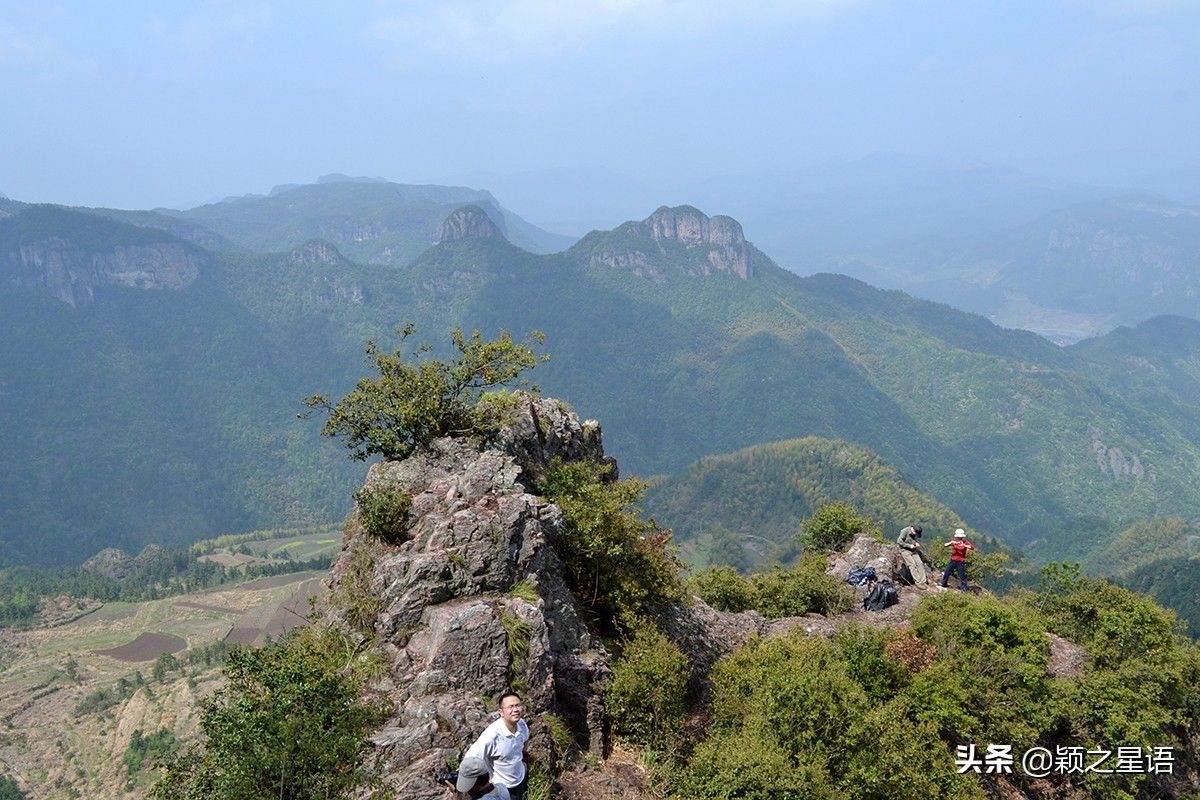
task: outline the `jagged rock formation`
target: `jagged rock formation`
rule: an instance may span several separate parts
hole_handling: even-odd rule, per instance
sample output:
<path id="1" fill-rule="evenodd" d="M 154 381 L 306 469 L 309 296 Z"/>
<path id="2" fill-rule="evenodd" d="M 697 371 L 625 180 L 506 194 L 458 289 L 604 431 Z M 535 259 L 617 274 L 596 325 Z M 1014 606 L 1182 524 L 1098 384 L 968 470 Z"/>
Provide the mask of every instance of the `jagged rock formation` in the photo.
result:
<path id="1" fill-rule="evenodd" d="M 651 254 L 618 241 L 605 243 L 590 255 L 592 263 L 630 271 L 636 275 L 658 281 L 664 280 L 666 275 L 661 265 L 669 247 L 680 247 L 697 257 L 677 266 L 686 274 L 708 275 L 718 272 L 730 273 L 745 280 L 751 277 L 750 246 L 746 241 L 740 224 L 731 217 L 718 215 L 710 218 L 692 206 L 667 207 L 663 205 L 641 223 L 627 223 L 616 230 L 626 237 L 632 234 L 637 240 L 656 245 L 659 252 Z"/>
<path id="2" fill-rule="evenodd" d="M 556 401 L 523 396 L 514 422 L 487 445 L 447 438 L 403 461 L 377 464 L 368 472 L 367 485 L 390 484 L 405 488 L 413 497 L 407 541 L 397 546 L 381 545 L 353 523 L 331 576 L 331 618 L 352 628 L 343 598 L 373 602 L 365 630 L 388 665 L 380 687 L 396 713 L 372 739 L 388 785 L 405 798 L 444 798 L 445 789 L 433 783 L 430 776 L 460 754 L 494 717 L 494 701 L 508 685 L 521 687 L 535 737 L 548 747 L 549 735 L 536 723 L 536 715 L 553 712 L 565 721 L 579 745 L 600 756 L 607 746 L 600 690 L 609 672 L 609 656 L 581 622 L 553 545 L 563 521 L 559 509 L 533 494 L 535 481 L 553 458 L 603 458 L 601 430 L 596 422 L 584 422 Z M 512 592 L 518 584 L 536 589 L 537 601 L 529 601 L 527 591 Z"/>
<path id="3" fill-rule="evenodd" d="M 484 210 L 476 205 L 469 205 L 461 208 L 452 213 L 443 223 L 438 240 L 439 244 L 470 239 L 492 238 L 497 237 L 504 239 L 504 235 Z"/>

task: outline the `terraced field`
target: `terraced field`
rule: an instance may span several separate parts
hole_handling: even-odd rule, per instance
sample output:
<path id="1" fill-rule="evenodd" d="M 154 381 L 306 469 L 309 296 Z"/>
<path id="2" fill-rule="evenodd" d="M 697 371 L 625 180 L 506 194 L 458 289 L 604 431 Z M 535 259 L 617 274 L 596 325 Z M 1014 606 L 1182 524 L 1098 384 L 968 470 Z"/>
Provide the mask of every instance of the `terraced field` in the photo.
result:
<path id="1" fill-rule="evenodd" d="M 195 700 L 214 690 L 220 678 L 219 654 L 225 644 L 259 645 L 304 622 L 310 599 L 322 590 L 323 570 L 260 578 L 211 590 L 146 602 L 106 604 L 66 624 L 22 631 L 0 630 L 0 770 L 13 775 L 32 798 L 139 798 L 153 781 L 153 772 L 129 776 L 122 757 L 136 729 L 148 734 L 166 727 L 183 741 L 196 735 Z M 330 544 L 300 537 L 289 546 L 309 548 L 317 554 Z M 263 544 L 275 547 L 283 542 L 271 541 Z"/>

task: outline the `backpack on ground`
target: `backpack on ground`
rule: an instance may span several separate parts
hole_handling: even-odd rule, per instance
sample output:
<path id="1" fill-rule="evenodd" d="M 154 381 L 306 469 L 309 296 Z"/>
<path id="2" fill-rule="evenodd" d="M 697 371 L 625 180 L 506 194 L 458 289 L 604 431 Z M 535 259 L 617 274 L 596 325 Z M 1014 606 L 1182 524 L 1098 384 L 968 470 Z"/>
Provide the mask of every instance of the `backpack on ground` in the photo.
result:
<path id="1" fill-rule="evenodd" d="M 859 587 L 865 586 L 877 580 L 877 576 L 874 567 L 865 567 L 859 566 L 851 570 L 848 574 L 846 581 L 850 584 Z"/>
<path id="2" fill-rule="evenodd" d="M 910 569 L 907 564 L 902 564 L 895 570 L 897 582 L 903 586 L 911 586 L 916 584 Z"/>
<path id="3" fill-rule="evenodd" d="M 882 580 L 876 584 L 872 590 L 863 601 L 863 609 L 871 611 L 882 611 L 899 602 L 899 593 L 895 586 L 888 580 Z"/>

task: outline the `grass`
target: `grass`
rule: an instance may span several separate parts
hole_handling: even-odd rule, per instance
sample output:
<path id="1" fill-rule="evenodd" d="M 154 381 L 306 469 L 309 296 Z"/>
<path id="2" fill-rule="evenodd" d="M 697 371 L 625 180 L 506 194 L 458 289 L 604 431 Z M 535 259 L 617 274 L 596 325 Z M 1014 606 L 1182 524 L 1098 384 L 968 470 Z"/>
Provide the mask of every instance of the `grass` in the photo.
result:
<path id="1" fill-rule="evenodd" d="M 530 622 L 512 614 L 504 613 L 500 619 L 506 635 L 507 648 L 509 659 L 509 684 L 515 690 L 519 690 L 523 685 L 527 664 L 529 644 L 532 633 L 532 626 Z"/>
<path id="2" fill-rule="evenodd" d="M 528 580 L 523 580 L 512 585 L 508 591 L 509 596 L 526 601 L 531 604 L 535 604 L 541 599 L 534 584 Z"/>

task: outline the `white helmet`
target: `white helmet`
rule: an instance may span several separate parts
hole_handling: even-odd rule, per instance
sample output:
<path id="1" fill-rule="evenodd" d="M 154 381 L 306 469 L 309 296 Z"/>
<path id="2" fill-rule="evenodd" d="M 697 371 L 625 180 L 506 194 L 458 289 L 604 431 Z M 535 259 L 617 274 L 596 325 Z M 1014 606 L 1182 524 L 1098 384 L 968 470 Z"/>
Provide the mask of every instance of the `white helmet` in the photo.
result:
<path id="1" fill-rule="evenodd" d="M 954 534 L 954 538 L 965 538 L 966 536 L 965 530 L 962 528 L 957 528 Z"/>

